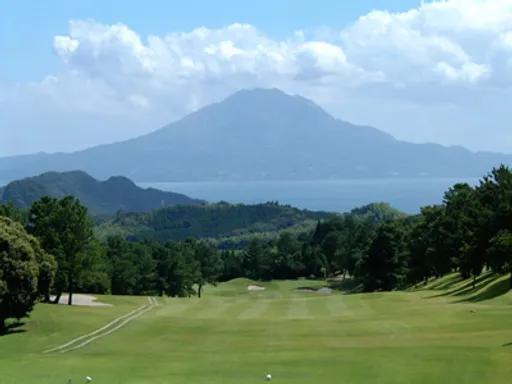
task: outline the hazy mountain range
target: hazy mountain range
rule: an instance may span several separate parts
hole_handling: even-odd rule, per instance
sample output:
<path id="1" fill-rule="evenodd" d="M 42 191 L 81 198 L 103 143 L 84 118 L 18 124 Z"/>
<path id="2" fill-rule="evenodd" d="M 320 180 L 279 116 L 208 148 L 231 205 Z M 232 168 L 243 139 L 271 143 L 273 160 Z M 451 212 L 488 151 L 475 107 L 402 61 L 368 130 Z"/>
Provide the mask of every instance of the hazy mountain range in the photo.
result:
<path id="1" fill-rule="evenodd" d="M 426 177 L 479 177 L 501 163 L 512 164 L 512 155 L 486 152 L 473 152 L 461 147 L 447 147 L 435 144 L 415 144 L 397 140 L 390 135 L 372 127 L 355 125 L 334 118 L 310 100 L 299 96 L 290 96 L 277 89 L 241 90 L 221 102 L 207 106 L 175 122 L 149 134 L 121 142 L 103 145 L 72 153 L 38 154 L 0 158 L 0 180 L 6 181 L 39 174 L 48 171 L 64 171 L 80 169 L 99 179 L 105 179 L 113 175 L 122 175 L 138 182 L 232 180 L 303 180 L 349 178 Z"/>
<path id="2" fill-rule="evenodd" d="M 45 196 L 60 198 L 70 195 L 75 197 L 93 213 L 113 213 L 119 211 L 147 211 L 178 204 L 192 205 L 207 203 L 203 200 L 194 199 L 179 193 L 162 191 L 151 188 L 144 189 L 137 186 L 130 180 L 124 177 L 111 177 L 105 181 L 99 181 L 82 171 L 59 172 L 47 172 L 40 175 L 10 182 L 5 186 L 0 188 L 0 205 L 12 201 L 18 208 L 28 208 L 34 202 Z"/>

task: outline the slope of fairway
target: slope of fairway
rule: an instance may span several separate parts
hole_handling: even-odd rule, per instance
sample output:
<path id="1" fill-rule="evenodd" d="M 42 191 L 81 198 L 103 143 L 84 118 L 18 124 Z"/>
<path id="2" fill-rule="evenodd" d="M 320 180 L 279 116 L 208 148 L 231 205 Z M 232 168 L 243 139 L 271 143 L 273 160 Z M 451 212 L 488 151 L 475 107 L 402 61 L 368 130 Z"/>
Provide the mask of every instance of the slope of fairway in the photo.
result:
<path id="1" fill-rule="evenodd" d="M 404 292 L 346 295 L 336 292 L 326 296 L 315 292 L 297 292 L 300 287 L 320 288 L 326 283 L 306 281 L 262 283 L 264 291 L 248 291 L 247 286 L 255 283 L 242 278 L 214 287 L 206 287 L 203 298 L 177 299 L 158 298 L 158 304 L 119 330 L 73 352 L 42 354 L 44 347 L 57 344 L 100 327 L 119 315 L 147 303 L 147 298 L 115 298 L 101 297 L 101 301 L 113 303 L 113 307 L 89 308 L 71 308 L 60 306 L 39 305 L 25 327 L 28 331 L 0 337 L 0 370 L 3 384 L 45 384 L 66 383 L 68 376 L 80 384 L 86 375 L 91 376 L 94 383 L 128 384 L 199 383 L 203 384 L 238 383 L 250 384 L 264 381 L 265 373 L 271 373 L 274 381 L 285 383 L 482 383 L 506 383 L 512 374 L 512 347 L 505 346 L 512 341 L 510 293 L 489 301 L 463 302 L 448 293 L 453 287 L 442 290 L 430 287 L 412 292 Z"/>

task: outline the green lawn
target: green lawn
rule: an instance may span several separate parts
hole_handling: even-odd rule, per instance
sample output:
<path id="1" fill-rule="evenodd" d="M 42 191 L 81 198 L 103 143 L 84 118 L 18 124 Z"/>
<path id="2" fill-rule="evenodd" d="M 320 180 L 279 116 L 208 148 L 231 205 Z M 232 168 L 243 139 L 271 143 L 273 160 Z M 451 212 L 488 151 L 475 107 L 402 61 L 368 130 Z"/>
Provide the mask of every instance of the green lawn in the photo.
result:
<path id="1" fill-rule="evenodd" d="M 507 294 L 482 302 L 485 292 L 501 287 L 507 278 L 489 281 L 482 279 L 474 290 L 452 276 L 409 292 L 346 295 L 336 292 L 331 295 L 297 292 L 295 288 L 303 286 L 322 286 L 320 282 L 301 281 L 267 283 L 265 291 L 247 291 L 248 281 L 241 279 L 205 289 L 204 298 L 178 299 L 157 298 L 159 305 L 129 323 L 124 327 L 77 350 L 69 352 L 44 354 L 43 350 L 62 344 L 105 325 L 115 318 L 149 302 L 147 298 L 117 297 L 100 297 L 99 301 L 113 303 L 113 307 L 84 308 L 40 304 L 18 333 L 0 337 L 0 383 L 5 384 L 65 384 L 70 376 L 75 384 L 84 382 L 85 376 L 91 376 L 94 383 L 118 384 L 229 383 L 246 384 L 263 382 L 268 372 L 280 383 L 507 383 L 512 375 L 512 294 Z"/>

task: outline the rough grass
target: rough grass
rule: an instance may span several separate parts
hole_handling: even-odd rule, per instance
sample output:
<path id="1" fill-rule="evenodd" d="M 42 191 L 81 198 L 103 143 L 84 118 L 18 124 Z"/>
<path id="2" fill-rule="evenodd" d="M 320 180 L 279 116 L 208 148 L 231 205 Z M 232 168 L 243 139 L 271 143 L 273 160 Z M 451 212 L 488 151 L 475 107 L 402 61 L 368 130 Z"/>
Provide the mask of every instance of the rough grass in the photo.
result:
<path id="1" fill-rule="evenodd" d="M 99 297 L 100 301 L 113 303 L 114 307 L 83 308 L 62 306 L 38 305 L 32 317 L 19 329 L 27 331 L 0 337 L 0 368 L 2 384 L 45 384 L 66 383 L 69 376 L 76 383 L 82 383 L 86 375 L 91 376 L 94 383 L 125 384 L 202 383 L 214 384 L 227 383 L 259 383 L 270 372 L 279 383 L 482 383 L 506 383 L 512 374 L 512 330 L 510 321 L 512 314 L 512 294 L 501 292 L 504 278 L 486 276 L 474 289 L 452 275 L 432 282 L 416 291 L 387 293 L 347 295 L 336 291 L 330 296 L 294 291 L 300 287 L 318 288 L 327 285 L 323 282 L 306 281 L 255 283 L 245 279 L 239 279 L 213 287 L 207 287 L 201 299 L 159 299 L 159 305 L 121 329 L 78 350 L 70 353 L 42 354 L 42 350 L 65 342 L 102 326 L 118 316 L 146 303 L 147 298 L 113 297 Z M 266 291 L 246 291 L 249 284 L 265 285 Z"/>

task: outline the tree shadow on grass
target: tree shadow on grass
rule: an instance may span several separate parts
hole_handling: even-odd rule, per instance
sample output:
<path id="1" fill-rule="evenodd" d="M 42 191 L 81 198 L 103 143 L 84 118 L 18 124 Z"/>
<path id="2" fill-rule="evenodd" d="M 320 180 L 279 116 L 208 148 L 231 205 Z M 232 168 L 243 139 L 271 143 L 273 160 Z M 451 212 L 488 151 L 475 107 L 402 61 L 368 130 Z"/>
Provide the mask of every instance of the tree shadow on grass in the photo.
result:
<path id="1" fill-rule="evenodd" d="M 489 300 L 503 295 L 510 291 L 510 282 L 509 278 L 502 275 L 497 275 L 495 279 L 486 286 L 486 288 L 467 298 L 461 300 L 455 301 L 458 303 L 474 303 Z"/>
<path id="2" fill-rule="evenodd" d="M 458 296 L 467 295 L 471 293 L 479 290 L 485 286 L 493 283 L 493 282 L 502 276 L 488 272 L 481 275 L 475 279 L 474 284 L 472 279 L 469 279 L 468 282 L 457 288 L 441 293 L 430 296 L 424 297 L 428 299 L 431 298 L 435 298 L 451 296 Z"/>
<path id="3" fill-rule="evenodd" d="M 445 278 L 441 278 L 440 277 L 441 281 L 437 281 L 433 283 L 423 281 L 409 284 L 403 287 L 403 290 L 415 292 L 428 291 L 443 291 L 460 282 L 464 280 L 459 274 L 453 274 L 455 275 Z M 438 280 L 435 277 L 434 280 Z"/>
<path id="4" fill-rule="evenodd" d="M 25 323 L 22 321 L 17 321 L 9 323 L 8 323 L 3 331 L 0 331 L 0 337 L 5 336 L 7 336 L 13 334 L 22 333 L 26 332 L 26 330 L 21 328 Z"/>
<path id="5" fill-rule="evenodd" d="M 434 283 L 429 286 L 426 287 L 426 289 L 431 290 L 437 291 L 444 290 L 448 289 L 455 284 L 462 282 L 464 279 L 458 274 L 456 274 L 450 277 Z"/>

